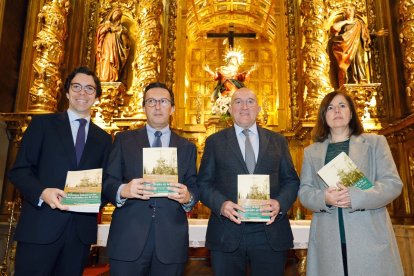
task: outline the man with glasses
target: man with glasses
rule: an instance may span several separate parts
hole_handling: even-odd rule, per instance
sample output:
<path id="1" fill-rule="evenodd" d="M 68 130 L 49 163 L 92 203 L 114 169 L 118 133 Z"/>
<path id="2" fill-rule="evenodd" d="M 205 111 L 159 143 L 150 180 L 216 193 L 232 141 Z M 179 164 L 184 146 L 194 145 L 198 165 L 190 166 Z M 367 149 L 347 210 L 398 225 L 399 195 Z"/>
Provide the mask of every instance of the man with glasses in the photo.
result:
<path id="1" fill-rule="evenodd" d="M 112 219 L 109 233 L 107 249 L 110 260 L 111 275 L 182 275 L 187 261 L 188 243 L 188 226 L 186 211 L 190 211 L 197 201 L 198 195 L 196 184 L 196 148 L 194 144 L 172 132 L 169 126 L 170 117 L 175 110 L 173 93 L 165 84 L 156 82 L 148 85 L 144 90 L 143 105 L 147 119 L 147 125 L 141 129 L 122 132 L 116 135 L 113 148 L 111 152 L 103 188 L 105 196 L 116 206 Z M 167 197 L 150 197 L 153 191 L 144 184 L 143 173 L 143 148 L 151 147 L 177 147 L 178 183 L 170 183 L 171 194 Z"/>
<path id="2" fill-rule="evenodd" d="M 34 116 L 23 137 L 19 151 L 14 166 L 9 173 L 9 177 L 23 197 L 23 203 L 19 220 L 14 237 L 17 242 L 17 246 L 15 266 L 15 275 L 65 275 L 70 276 L 82 274 L 89 255 L 91 244 L 96 243 L 97 233 L 97 214 L 91 213 L 77 213 L 67 211 L 68 207 L 61 204 L 61 199 L 65 197 L 64 188 L 68 171 L 104 168 L 109 154 L 112 140 L 110 135 L 91 122 L 90 113 L 91 106 L 102 93 L 100 81 L 91 70 L 85 67 L 78 67 L 69 74 L 64 85 L 64 89 L 69 102 L 69 107 L 66 112 Z"/>
<path id="3" fill-rule="evenodd" d="M 282 135 L 260 127 L 256 125 L 257 116 L 261 109 L 257 102 L 257 96 L 249 88 L 240 88 L 233 93 L 229 111 L 234 121 L 234 126 L 223 130 L 208 137 L 206 141 L 197 181 L 200 193 L 200 199 L 212 212 L 209 221 L 206 239 L 206 245 L 211 251 L 211 261 L 214 273 L 218 276 L 229 275 L 246 275 L 246 267 L 249 263 L 251 275 L 284 275 L 284 268 L 288 249 L 293 247 L 293 237 L 288 218 L 287 212 L 296 199 L 299 185 L 299 179 L 293 165 L 286 140 Z M 238 175 L 244 174 L 269 175 L 270 183 L 270 198 L 261 208 L 262 214 L 271 217 L 269 222 L 240 222 L 244 209 L 237 204 L 238 192 Z"/>

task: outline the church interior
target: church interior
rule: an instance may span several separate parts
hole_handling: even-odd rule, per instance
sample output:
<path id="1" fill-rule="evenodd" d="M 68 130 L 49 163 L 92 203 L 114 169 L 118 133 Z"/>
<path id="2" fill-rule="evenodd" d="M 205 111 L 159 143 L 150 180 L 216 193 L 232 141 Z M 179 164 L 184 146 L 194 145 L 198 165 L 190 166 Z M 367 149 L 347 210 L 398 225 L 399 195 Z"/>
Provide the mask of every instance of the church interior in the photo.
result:
<path id="1" fill-rule="evenodd" d="M 95 69 L 102 82 L 103 94 L 93 107 L 92 120 L 111 135 L 125 130 L 143 127 L 146 120 L 142 106 L 143 88 L 153 81 L 165 82 L 175 93 L 175 111 L 169 124 L 175 132 L 197 145 L 199 165 L 206 137 L 232 124 L 227 112 L 226 92 L 232 89 L 224 84 L 221 91 L 216 91 L 223 80 L 213 78 L 216 72 L 225 70 L 228 75 L 244 74 L 243 84 L 255 92 L 262 110 L 257 121 L 258 125 L 283 134 L 287 139 L 296 170 L 300 172 L 305 147 L 312 143 L 311 136 L 321 99 L 328 93 L 335 90 L 344 91 L 353 97 L 366 132 L 378 133 L 386 137 L 404 186 L 401 195 L 388 206 L 406 275 L 414 275 L 414 30 L 414 2 L 405 0 L 297 0 L 289 1 L 267 0 L 20 0 L 0 0 L 0 87 L 0 195 L 1 271 L 10 271 L 13 263 L 13 230 L 19 214 L 20 196 L 7 178 L 7 172 L 14 162 L 21 138 L 33 115 L 62 111 L 67 108 L 67 99 L 63 92 L 63 83 L 67 74 L 80 64 Z M 367 30 L 361 54 L 357 72 L 341 74 L 343 60 L 337 59 L 333 26 L 343 20 L 349 6 L 353 7 L 354 15 Z M 107 28 L 112 28 L 115 36 L 117 69 L 111 71 L 108 64 L 108 50 L 105 44 Z M 289 214 L 291 220 L 311 220 L 312 216 L 297 200 Z M 189 216 L 193 219 L 207 219 L 210 212 L 199 202 Z M 110 223 L 113 206 L 106 206 L 101 215 L 102 223 Z"/>

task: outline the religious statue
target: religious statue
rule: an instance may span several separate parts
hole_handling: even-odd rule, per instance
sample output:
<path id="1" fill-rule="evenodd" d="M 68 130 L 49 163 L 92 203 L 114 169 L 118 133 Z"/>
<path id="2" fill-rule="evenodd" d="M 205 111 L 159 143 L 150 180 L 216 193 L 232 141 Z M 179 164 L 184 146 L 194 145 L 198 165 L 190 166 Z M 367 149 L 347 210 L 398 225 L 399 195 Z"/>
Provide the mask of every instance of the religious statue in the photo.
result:
<path id="1" fill-rule="evenodd" d="M 227 95 L 231 97 L 232 93 L 239 88 L 244 87 L 244 81 L 248 80 L 252 72 L 257 69 L 257 65 L 252 66 L 248 71 L 239 72 L 239 66 L 243 63 L 244 57 L 242 52 L 238 51 L 230 50 L 225 56 L 226 65 L 220 67 L 216 69 L 216 72 L 212 71 L 208 65 L 204 65 L 204 70 L 210 74 L 213 79 L 218 81 L 216 86 L 211 96 L 211 101 L 214 102 L 220 95 L 225 96 Z"/>
<path id="2" fill-rule="evenodd" d="M 338 68 L 338 80 L 339 86 L 346 83 L 368 83 L 367 70 L 368 57 L 367 55 L 370 49 L 371 40 L 368 28 L 363 21 L 355 17 L 355 7 L 349 6 L 345 8 L 344 16 L 344 20 L 334 23 L 331 28 L 331 31 L 334 35 L 332 42 L 332 50 L 337 62 Z"/>
<path id="3" fill-rule="evenodd" d="M 99 25 L 97 29 L 97 39 L 96 62 L 96 73 L 100 80 L 104 82 L 114 82 L 119 80 L 122 71 L 124 67 L 130 51 L 130 43 L 126 27 L 121 24 L 122 12 L 120 8 L 115 8 L 111 11 L 110 11 L 104 22 Z"/>

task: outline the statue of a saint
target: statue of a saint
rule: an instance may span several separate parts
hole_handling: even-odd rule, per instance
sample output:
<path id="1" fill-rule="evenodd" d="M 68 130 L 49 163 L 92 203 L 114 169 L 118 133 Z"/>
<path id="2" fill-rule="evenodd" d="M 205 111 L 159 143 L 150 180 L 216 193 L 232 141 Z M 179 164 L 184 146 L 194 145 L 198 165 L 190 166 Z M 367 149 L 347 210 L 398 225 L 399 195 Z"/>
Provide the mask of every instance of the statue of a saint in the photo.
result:
<path id="1" fill-rule="evenodd" d="M 118 81 L 121 73 L 124 67 L 130 51 L 128 32 L 125 26 L 121 25 L 122 11 L 118 8 L 114 8 L 108 15 L 104 22 L 99 25 L 97 29 L 97 39 L 96 62 L 96 73 L 100 80 L 104 82 L 111 82 Z"/>
<path id="2" fill-rule="evenodd" d="M 332 50 L 338 65 L 338 80 L 339 86 L 346 83 L 368 83 L 367 73 L 368 53 L 370 50 L 371 41 L 369 31 L 365 23 L 361 20 L 355 17 L 355 9 L 352 5 L 345 8 L 344 16 L 344 20 L 334 23 L 331 28 L 331 31 L 334 35 L 332 42 Z"/>
<path id="3" fill-rule="evenodd" d="M 226 55 L 225 60 L 227 64 L 216 69 L 216 72 L 212 71 L 208 65 L 204 65 L 204 70 L 210 74 L 213 78 L 213 79 L 218 81 L 216 86 L 211 96 L 211 101 L 214 102 L 218 98 L 220 94 L 223 96 L 227 95 L 231 96 L 233 92 L 239 88 L 244 87 L 243 82 L 249 79 L 251 73 L 257 69 L 256 65 L 252 66 L 249 70 L 243 72 L 239 72 L 239 67 L 243 61 L 243 55 L 240 51 L 236 51 L 230 50 Z"/>

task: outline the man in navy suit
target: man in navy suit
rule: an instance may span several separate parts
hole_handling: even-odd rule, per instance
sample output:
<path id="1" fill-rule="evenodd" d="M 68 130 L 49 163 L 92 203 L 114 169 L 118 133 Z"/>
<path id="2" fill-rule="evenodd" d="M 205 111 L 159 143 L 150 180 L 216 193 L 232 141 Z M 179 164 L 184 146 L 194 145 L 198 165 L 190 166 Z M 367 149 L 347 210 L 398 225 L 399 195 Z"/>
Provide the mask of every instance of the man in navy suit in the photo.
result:
<path id="1" fill-rule="evenodd" d="M 14 237 L 17 242 L 15 269 L 15 276 L 40 275 L 81 275 L 89 254 L 91 244 L 96 242 L 97 234 L 97 214 L 87 213 L 76 213 L 66 211 L 68 207 L 61 204 L 61 200 L 65 195 L 63 190 L 65 185 L 67 172 L 71 171 L 101 168 L 105 167 L 111 145 L 111 136 L 90 121 L 90 109 L 94 102 L 102 93 L 100 81 L 91 70 L 85 67 L 78 67 L 67 77 L 64 87 L 69 103 L 67 112 L 34 116 L 22 139 L 21 145 L 14 166 L 9 173 L 9 177 L 23 197 L 23 204 L 19 220 Z M 76 153 L 76 138 L 81 125 L 81 120 L 84 124 L 83 129 L 83 151 Z"/>
<path id="2" fill-rule="evenodd" d="M 186 214 L 196 203 L 198 196 L 196 184 L 196 146 L 173 132 L 169 127 L 170 116 L 174 113 L 174 96 L 171 90 L 161 83 L 151 83 L 144 90 L 143 106 L 147 117 L 147 125 L 141 129 L 122 132 L 116 135 L 113 147 L 109 158 L 108 167 L 104 181 L 104 195 L 117 207 L 113 214 L 109 233 L 107 249 L 110 260 L 111 275 L 163 275 L 182 275 L 187 260 L 188 244 L 188 224 Z M 168 197 L 160 198 L 151 198 L 152 190 L 147 188 L 143 179 L 143 148 L 158 147 L 177 147 L 178 177 L 178 183 L 170 183 L 171 193 Z"/>
<path id="3" fill-rule="evenodd" d="M 293 165 L 286 140 L 282 135 L 257 126 L 255 121 L 260 110 L 256 96 L 249 88 L 240 88 L 233 93 L 229 111 L 234 121 L 234 126 L 214 134 L 207 138 L 198 178 L 198 185 L 200 192 L 200 199 L 212 211 L 207 229 L 206 244 L 211 251 L 211 261 L 215 276 L 246 275 L 246 265 L 250 265 L 251 275 L 283 275 L 287 250 L 293 247 L 293 237 L 288 217 L 287 212 L 296 199 L 299 185 L 299 179 Z M 268 215 L 270 219 L 268 223 L 246 222 L 240 222 L 243 209 L 237 203 L 237 176 L 243 174 L 250 174 L 245 157 L 248 150 L 245 144 L 247 138 L 250 139 L 250 144 L 254 151 L 250 155 L 254 163 L 251 167 L 251 173 L 269 175 L 270 181 L 270 198 L 261 209 L 264 215 Z"/>

